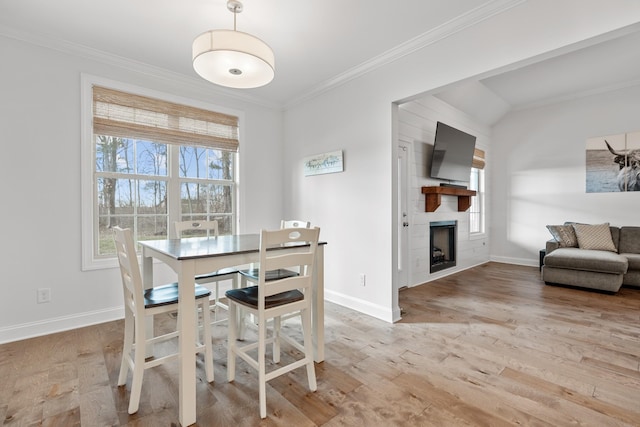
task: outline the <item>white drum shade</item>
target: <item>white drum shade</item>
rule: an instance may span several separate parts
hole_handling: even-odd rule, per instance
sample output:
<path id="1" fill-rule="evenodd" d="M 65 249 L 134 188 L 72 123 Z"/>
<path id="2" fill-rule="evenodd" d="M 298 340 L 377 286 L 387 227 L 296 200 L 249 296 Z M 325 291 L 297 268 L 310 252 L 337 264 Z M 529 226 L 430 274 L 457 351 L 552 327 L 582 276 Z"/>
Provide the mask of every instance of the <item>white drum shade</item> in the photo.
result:
<path id="1" fill-rule="evenodd" d="M 268 84 L 274 77 L 275 72 L 274 55 L 270 47 L 261 40 L 247 33 L 231 30 L 211 30 L 200 35 L 193 41 L 193 68 L 202 77 L 211 82 L 222 86 L 236 88 L 254 88 Z"/>

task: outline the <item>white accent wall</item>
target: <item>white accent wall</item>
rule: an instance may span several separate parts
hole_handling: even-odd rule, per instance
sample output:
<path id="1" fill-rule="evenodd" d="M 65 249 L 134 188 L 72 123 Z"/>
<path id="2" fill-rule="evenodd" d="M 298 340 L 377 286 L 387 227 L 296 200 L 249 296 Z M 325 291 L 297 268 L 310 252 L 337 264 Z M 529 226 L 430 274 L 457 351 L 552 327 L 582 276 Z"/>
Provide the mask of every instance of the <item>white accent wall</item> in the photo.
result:
<path id="1" fill-rule="evenodd" d="M 640 85 L 549 105 L 511 113 L 494 126 L 492 134 L 492 163 L 501 166 L 493 168 L 491 201 L 492 221 L 491 245 L 493 261 L 537 266 L 539 262 L 539 251 L 551 237 L 546 228 L 546 224 L 561 224 L 567 221 L 594 223 L 608 222 L 617 226 L 627 225 L 640 226 L 640 192 L 586 193 L 585 149 L 587 138 L 623 133 L 640 130 Z"/>
<path id="2" fill-rule="evenodd" d="M 408 286 L 415 286 L 489 261 L 489 226 L 490 210 L 486 209 L 486 231 L 483 235 L 471 236 L 469 232 L 469 212 L 457 212 L 457 197 L 442 195 L 442 205 L 434 212 L 425 212 L 425 195 L 421 193 L 422 186 L 439 186 L 442 181 L 430 178 L 429 173 L 437 121 L 443 122 L 476 137 L 476 147 L 485 151 L 487 162 L 485 170 L 485 181 L 489 183 L 491 165 L 490 140 L 490 128 L 433 96 L 428 96 L 400 105 L 398 117 L 399 126 L 399 139 L 409 144 L 409 180 L 410 184 L 409 219 L 411 274 Z M 457 220 L 456 266 L 430 274 L 430 222 Z M 486 194 L 491 194 L 490 185 L 485 185 Z"/>

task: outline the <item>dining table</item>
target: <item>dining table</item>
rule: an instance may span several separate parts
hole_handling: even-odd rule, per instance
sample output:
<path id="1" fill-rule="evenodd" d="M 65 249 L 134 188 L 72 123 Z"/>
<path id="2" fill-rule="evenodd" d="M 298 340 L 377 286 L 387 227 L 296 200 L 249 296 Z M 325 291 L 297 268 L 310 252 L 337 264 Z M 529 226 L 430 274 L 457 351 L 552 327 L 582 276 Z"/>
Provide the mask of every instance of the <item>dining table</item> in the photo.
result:
<path id="1" fill-rule="evenodd" d="M 161 261 L 170 267 L 177 274 L 179 287 L 178 309 L 181 314 L 178 318 L 177 328 L 179 332 L 179 421 L 182 426 L 194 425 L 196 421 L 196 354 L 194 347 L 196 340 L 197 323 L 195 297 L 195 276 L 227 268 L 259 262 L 260 234 L 239 234 L 233 235 L 138 241 L 142 248 L 142 275 L 145 288 L 153 288 L 153 270 L 154 260 Z M 319 242 L 316 254 L 316 263 L 312 283 L 312 333 L 314 360 L 321 363 L 324 359 L 324 247 L 327 242 Z M 305 245 L 287 245 L 273 249 L 289 252 L 302 251 Z M 147 356 L 152 355 L 153 349 L 147 347 Z"/>

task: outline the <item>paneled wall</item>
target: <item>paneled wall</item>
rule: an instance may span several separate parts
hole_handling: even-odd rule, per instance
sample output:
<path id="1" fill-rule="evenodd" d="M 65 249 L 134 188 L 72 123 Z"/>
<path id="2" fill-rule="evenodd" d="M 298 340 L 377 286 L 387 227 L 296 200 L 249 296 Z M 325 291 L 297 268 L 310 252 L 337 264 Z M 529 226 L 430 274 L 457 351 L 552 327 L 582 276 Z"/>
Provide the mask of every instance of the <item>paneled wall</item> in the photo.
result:
<path id="1" fill-rule="evenodd" d="M 437 122 L 441 121 L 477 137 L 476 147 L 485 150 L 487 159 L 485 174 L 487 201 L 492 193 L 489 184 L 491 165 L 491 154 L 488 148 L 489 143 L 490 129 L 474 120 L 470 117 L 433 96 L 429 96 L 400 105 L 398 114 L 400 141 L 409 144 L 409 178 L 410 265 L 409 287 L 416 285 L 489 261 L 489 241 L 488 237 L 490 209 L 486 206 L 485 235 L 471 237 L 469 231 L 469 212 L 457 212 L 457 198 L 452 196 L 442 196 L 442 205 L 434 212 L 425 212 L 425 197 L 421 192 L 421 186 L 438 186 L 442 181 L 429 178 L 428 173 Z M 430 275 L 429 232 L 429 222 L 445 220 L 454 220 L 458 221 L 457 240 L 457 266 Z"/>

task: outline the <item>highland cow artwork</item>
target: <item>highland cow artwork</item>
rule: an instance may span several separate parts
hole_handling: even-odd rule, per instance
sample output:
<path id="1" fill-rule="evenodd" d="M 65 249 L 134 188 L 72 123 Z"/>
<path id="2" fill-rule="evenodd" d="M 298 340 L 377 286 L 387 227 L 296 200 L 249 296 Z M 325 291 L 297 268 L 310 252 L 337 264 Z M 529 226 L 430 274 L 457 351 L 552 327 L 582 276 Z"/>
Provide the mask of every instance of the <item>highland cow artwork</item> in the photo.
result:
<path id="1" fill-rule="evenodd" d="M 640 131 L 629 133 L 590 138 L 586 142 L 586 193 L 640 191 Z"/>

